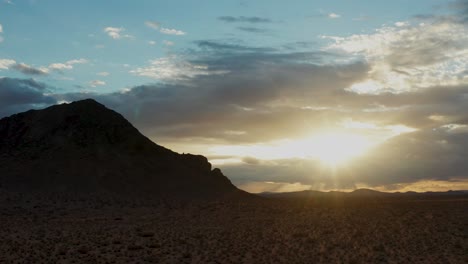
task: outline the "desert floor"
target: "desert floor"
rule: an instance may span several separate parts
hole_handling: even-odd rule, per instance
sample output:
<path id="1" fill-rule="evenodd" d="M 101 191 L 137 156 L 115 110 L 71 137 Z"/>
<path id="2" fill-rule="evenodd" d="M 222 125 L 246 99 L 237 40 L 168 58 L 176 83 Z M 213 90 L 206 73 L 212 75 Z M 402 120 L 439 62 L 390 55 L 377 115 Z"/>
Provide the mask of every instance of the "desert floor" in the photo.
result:
<path id="1" fill-rule="evenodd" d="M 431 199 L 425 200 L 397 199 L 328 199 L 305 201 L 280 201 L 268 199 L 261 201 L 195 203 L 169 203 L 155 202 L 151 204 L 127 204 L 110 201 L 102 202 L 72 199 L 65 202 L 57 202 L 47 198 L 27 198 L 19 196 L 0 195 L 0 263 L 468 263 L 468 199 Z"/>

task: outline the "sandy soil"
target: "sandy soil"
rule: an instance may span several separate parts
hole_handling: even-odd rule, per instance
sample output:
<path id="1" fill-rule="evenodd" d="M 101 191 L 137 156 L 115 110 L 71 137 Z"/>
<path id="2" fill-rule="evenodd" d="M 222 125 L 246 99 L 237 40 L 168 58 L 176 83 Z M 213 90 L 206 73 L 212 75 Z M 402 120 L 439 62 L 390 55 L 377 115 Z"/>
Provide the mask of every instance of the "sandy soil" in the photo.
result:
<path id="1" fill-rule="evenodd" d="M 71 199 L 66 202 L 59 202 L 44 198 L 29 198 L 0 194 L 0 263 L 468 263 L 468 199 L 395 200 L 390 199 L 374 201 L 368 198 L 349 201 L 324 200 L 320 201 L 274 201 L 197 203 L 178 203 L 128 204 L 111 201 L 103 202 Z"/>

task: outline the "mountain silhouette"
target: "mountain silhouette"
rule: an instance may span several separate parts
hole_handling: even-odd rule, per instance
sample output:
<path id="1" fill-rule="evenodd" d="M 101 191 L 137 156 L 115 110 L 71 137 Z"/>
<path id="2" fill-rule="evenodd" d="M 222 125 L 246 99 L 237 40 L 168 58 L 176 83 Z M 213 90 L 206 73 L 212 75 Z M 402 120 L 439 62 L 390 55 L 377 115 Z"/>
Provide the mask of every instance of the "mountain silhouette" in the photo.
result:
<path id="1" fill-rule="evenodd" d="M 290 192 L 277 192 L 279 193 L 268 192 L 260 193 L 259 196 L 270 198 L 293 199 L 300 199 L 298 200 L 321 198 L 332 198 L 345 199 L 362 198 L 366 199 L 387 198 L 419 198 L 423 199 L 434 198 L 439 198 L 462 197 L 463 199 L 468 195 L 468 191 L 464 190 L 441 192 L 415 192 L 411 191 L 407 192 L 383 192 L 370 189 L 360 188 L 362 189 L 357 189 L 350 192 L 338 191 L 330 191 L 326 192 L 322 191 L 309 190 Z"/>
<path id="2" fill-rule="evenodd" d="M 199 155 L 179 154 L 156 144 L 144 136 L 120 114 L 91 99 L 87 99 L 67 104 L 55 105 L 42 110 L 32 110 L 0 119 L 0 188 L 16 191 L 107 192 L 129 195 L 134 194 L 138 195 L 167 196 L 195 198 L 219 197 L 229 195 L 248 194 L 236 188 L 219 169 L 212 169 L 211 165 L 205 157 Z"/>

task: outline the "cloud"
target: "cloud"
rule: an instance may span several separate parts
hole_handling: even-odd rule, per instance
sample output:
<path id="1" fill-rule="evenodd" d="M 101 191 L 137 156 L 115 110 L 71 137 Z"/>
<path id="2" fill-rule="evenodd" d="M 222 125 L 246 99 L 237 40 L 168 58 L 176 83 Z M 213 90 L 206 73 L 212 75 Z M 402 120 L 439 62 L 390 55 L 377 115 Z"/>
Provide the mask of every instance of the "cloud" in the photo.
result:
<path id="1" fill-rule="evenodd" d="M 404 27 L 409 25 L 409 23 L 408 22 L 400 21 L 398 23 L 397 21 L 394 25 L 398 27 Z"/>
<path id="2" fill-rule="evenodd" d="M 252 16 L 251 17 L 241 16 L 233 17 L 235 16 L 220 16 L 222 17 L 218 17 L 218 20 L 229 23 L 272 23 L 272 20 L 271 20 L 267 18 Z"/>
<path id="3" fill-rule="evenodd" d="M 419 192 L 438 192 L 450 190 L 468 190 L 468 180 L 462 180 L 450 181 L 436 180 L 438 181 L 430 180 L 423 180 L 415 182 L 409 183 L 404 183 L 392 184 L 381 186 L 376 186 L 372 188 L 380 191 L 393 192 L 397 191 L 402 192 L 414 191 Z"/>
<path id="4" fill-rule="evenodd" d="M 9 69 L 9 67 L 17 63 L 16 62 L 15 60 L 7 59 L 0 59 L 0 69 L 7 70 L 5 69 Z"/>
<path id="5" fill-rule="evenodd" d="M 271 191 L 277 191 L 274 187 L 296 187 L 292 191 L 298 191 L 307 189 L 318 190 L 350 190 L 358 188 L 373 188 L 383 191 L 446 191 L 450 189 L 465 189 L 468 185 L 467 164 L 463 161 L 467 159 L 466 140 L 468 134 L 464 133 L 451 134 L 439 131 L 433 132 L 419 132 L 404 134 L 381 145 L 352 163 L 348 165 L 332 169 L 311 160 L 303 159 L 292 159 L 274 160 L 256 165 L 246 165 L 241 163 L 222 165 L 223 172 L 230 177 L 234 184 L 240 187 L 254 192 Z M 293 186 L 288 183 L 298 183 Z"/>
<path id="6" fill-rule="evenodd" d="M 185 35 L 186 33 L 180 30 L 165 28 L 161 28 L 160 31 L 161 33 L 171 35 Z"/>
<path id="7" fill-rule="evenodd" d="M 297 41 L 288 43 L 282 45 L 283 49 L 289 50 L 293 50 L 297 51 L 301 50 L 304 51 L 308 51 L 312 50 L 317 47 L 317 42 L 313 41 Z"/>
<path id="8" fill-rule="evenodd" d="M 294 183 L 274 182 L 267 181 L 265 182 L 250 182 L 242 184 L 238 186 L 241 189 L 251 193 L 275 192 L 295 192 L 299 191 L 310 190 L 312 186 L 303 184 L 298 182 Z"/>
<path id="9" fill-rule="evenodd" d="M 106 82 L 101 80 L 92 80 L 94 81 L 90 81 L 89 84 L 92 87 L 102 86 L 106 85 Z"/>
<path id="10" fill-rule="evenodd" d="M 121 37 L 120 33 L 124 30 L 123 28 L 107 27 L 104 30 L 111 38 L 116 39 L 120 39 Z"/>
<path id="11" fill-rule="evenodd" d="M 468 176 L 468 167 L 465 161 L 468 156 L 466 139 L 468 138 L 468 130 L 466 125 L 455 124 L 451 125 L 445 125 L 432 130 L 426 130 L 403 134 L 392 139 L 374 149 L 366 155 L 351 163 L 333 170 L 327 169 L 317 163 L 302 159 L 280 160 L 272 161 L 251 167 L 240 164 L 229 165 L 223 168 L 227 175 L 233 175 L 233 180 L 241 185 L 249 184 L 252 178 L 258 181 L 281 181 L 286 174 L 288 180 L 310 186 L 314 189 L 351 189 L 363 187 L 378 188 L 382 190 L 400 190 L 407 185 L 417 186 L 422 189 L 424 184 L 427 192 L 428 184 L 442 185 L 430 190 L 448 190 L 443 188 L 449 181 L 453 189 L 459 189 L 467 186 Z"/>
<path id="12" fill-rule="evenodd" d="M 328 46 L 328 50 L 343 52 L 355 58 L 365 59 L 372 67 L 369 80 L 350 88 L 351 90 L 362 93 L 376 93 L 390 91 L 396 93 L 425 88 L 438 85 L 455 85 L 468 83 L 468 79 L 465 70 L 468 60 L 468 30 L 466 26 L 453 20 L 434 17 L 423 23 L 415 24 L 408 22 L 398 22 L 392 26 L 384 26 L 369 34 L 357 34 L 346 37 L 323 37 L 334 41 Z"/>
<path id="13" fill-rule="evenodd" d="M 252 27 L 240 27 L 236 28 L 239 29 L 239 30 L 251 33 L 264 33 L 269 32 L 267 31 L 269 30 L 260 28 Z"/>
<path id="14" fill-rule="evenodd" d="M 224 49 L 214 52 L 201 50 L 202 55 L 192 57 L 167 57 L 150 61 L 149 65 L 130 70 L 132 74 L 151 78 L 165 83 L 138 86 L 131 89 L 123 94 L 119 93 L 105 98 L 117 107 L 122 102 L 129 101 L 140 110 L 128 110 L 128 113 L 138 113 L 138 118 L 132 119 L 136 124 L 144 124 L 142 129 L 157 137 L 177 139 L 194 137 L 209 138 L 221 141 L 242 142 L 268 141 L 303 133 L 304 120 L 317 126 L 324 124 L 324 112 L 303 111 L 300 107 L 314 102 L 327 104 L 333 101 L 333 97 L 343 89 L 366 76 L 368 69 L 365 64 L 359 63 L 343 65 L 320 65 L 322 54 L 289 53 L 285 54 L 258 52 L 253 54 L 251 49 L 245 48 L 246 52 L 239 51 L 222 53 Z M 279 104 L 285 97 L 290 104 L 283 105 Z M 245 133 L 227 133 L 225 132 L 243 130 Z M 306 98 L 315 100 L 307 102 Z"/>
<path id="15" fill-rule="evenodd" d="M 78 59 L 70 60 L 64 63 L 53 63 L 48 66 L 48 69 L 53 70 L 59 71 L 60 72 L 63 70 L 69 70 L 73 69 L 73 65 L 78 64 L 83 64 L 88 63 L 88 60 L 81 58 L 82 59 Z"/>
<path id="16" fill-rule="evenodd" d="M 3 27 L 1 23 L 0 26 L 0 33 L 3 33 Z"/>
<path id="17" fill-rule="evenodd" d="M 53 70 L 61 72 L 63 70 L 68 70 L 72 69 L 74 64 L 83 64 L 89 62 L 85 59 L 77 59 L 68 61 L 64 63 L 53 63 L 46 67 L 34 67 L 30 65 L 23 63 L 18 63 L 14 60 L 10 59 L 0 59 L 0 69 L 6 70 L 9 69 L 15 70 L 27 75 L 45 75 L 49 74 L 50 70 Z"/>
<path id="18" fill-rule="evenodd" d="M 205 65 L 201 65 L 193 64 L 180 58 L 176 56 L 172 56 L 170 57 L 157 59 L 150 61 L 150 65 L 145 67 L 141 67 L 130 71 L 133 75 L 143 76 L 159 80 L 170 81 L 188 79 L 200 75 L 221 74 L 226 72 L 218 72 L 212 71 Z"/>
<path id="19" fill-rule="evenodd" d="M 353 169 L 360 176 L 355 176 L 358 181 L 365 182 L 373 186 L 400 183 L 412 183 L 424 180 L 443 181 L 460 181 L 468 179 L 468 166 L 465 161 L 468 156 L 466 139 L 468 138 L 468 131 L 465 124 L 453 124 L 449 125 L 443 125 L 436 128 L 405 134 L 391 139 L 380 146 L 363 158 L 367 161 L 365 166 L 360 162 L 356 162 Z M 404 163 L 401 162 L 404 157 Z"/>
<path id="20" fill-rule="evenodd" d="M 18 112 L 27 110 L 33 108 L 40 108 L 55 103 L 56 101 L 53 97 L 47 94 L 49 91 L 49 87 L 32 79 L 17 79 L 4 77 L 0 79 L 0 118 Z"/>
<path id="21" fill-rule="evenodd" d="M 81 59 L 75 59 L 67 61 L 66 64 L 72 65 L 77 64 L 84 64 L 88 63 L 88 60 L 83 58 L 79 58 Z"/>
<path id="22" fill-rule="evenodd" d="M 254 192 L 262 192 L 266 191 L 273 192 L 284 191 L 286 188 L 288 191 L 313 190 L 354 189 L 357 185 L 354 178 L 343 175 L 338 175 L 333 173 L 333 169 L 328 168 L 316 161 L 305 159 L 281 159 L 273 160 L 256 165 L 247 165 L 239 163 L 235 164 L 228 164 L 221 166 L 223 171 L 236 185 Z"/>
<path id="23" fill-rule="evenodd" d="M 338 19 L 342 17 L 341 15 L 334 12 L 329 12 L 325 10 L 321 9 L 318 9 L 316 14 L 314 15 L 309 16 L 309 17 L 314 18 L 323 18 L 334 19 Z"/>
<path id="24" fill-rule="evenodd" d="M 36 68 L 32 66 L 28 65 L 24 63 L 17 63 L 13 65 L 10 68 L 18 71 L 24 74 L 29 75 L 46 75 L 49 73 L 48 69 L 44 67 Z"/>
<path id="25" fill-rule="evenodd" d="M 68 70 L 73 69 L 73 64 L 83 64 L 89 62 L 85 59 L 77 59 L 68 61 L 64 63 L 53 63 L 46 67 L 39 67 L 37 68 L 27 64 L 23 63 L 18 63 L 14 60 L 8 59 L 0 59 L 0 69 L 5 69 L 3 70 L 9 69 L 16 70 L 24 74 L 29 75 L 45 75 L 49 74 L 50 70 L 53 70 L 61 72 L 63 70 Z"/>
<path id="26" fill-rule="evenodd" d="M 60 63 L 53 63 L 49 65 L 48 68 L 52 70 L 60 70 L 58 71 L 65 70 L 69 70 L 73 68 L 73 66 L 68 64 Z"/>
<path id="27" fill-rule="evenodd" d="M 108 72 L 99 72 L 95 75 L 101 76 L 105 76 L 103 77 L 108 76 L 111 74 Z"/>
<path id="28" fill-rule="evenodd" d="M 271 52 L 275 51 L 275 49 L 270 47 L 255 47 L 223 42 L 208 40 L 200 40 L 202 41 L 197 41 L 195 42 L 199 48 L 201 48 L 205 50 L 219 52 L 223 54 L 226 54 L 227 52 L 231 53 L 244 53 L 248 52 L 253 53 L 257 53 L 259 54 L 267 52 Z"/>
<path id="29" fill-rule="evenodd" d="M 133 38 L 133 36 L 127 34 L 123 34 L 123 33 L 125 30 L 125 28 L 121 27 L 120 28 L 114 27 L 106 27 L 105 29 L 104 27 L 104 32 L 108 34 L 108 36 L 114 39 L 131 38 Z"/>
<path id="30" fill-rule="evenodd" d="M 146 21 L 145 24 L 148 27 L 158 31 L 163 34 L 171 35 L 175 35 L 179 36 L 187 34 L 186 33 L 180 30 L 167 28 L 160 26 L 162 25 L 158 22 L 150 21 Z"/>
<path id="31" fill-rule="evenodd" d="M 147 21 L 146 20 L 145 25 L 153 29 L 158 30 L 159 30 L 161 26 L 160 27 L 160 23 L 151 21 Z"/>
<path id="32" fill-rule="evenodd" d="M 156 41 L 148 41 L 148 44 L 151 45 L 156 45 Z"/>
<path id="33" fill-rule="evenodd" d="M 456 14 L 456 19 L 457 19 L 463 23 L 464 23 L 468 22 L 468 1 L 466 0 L 456 0 L 449 3 L 449 7 L 450 7 L 455 10 Z"/>

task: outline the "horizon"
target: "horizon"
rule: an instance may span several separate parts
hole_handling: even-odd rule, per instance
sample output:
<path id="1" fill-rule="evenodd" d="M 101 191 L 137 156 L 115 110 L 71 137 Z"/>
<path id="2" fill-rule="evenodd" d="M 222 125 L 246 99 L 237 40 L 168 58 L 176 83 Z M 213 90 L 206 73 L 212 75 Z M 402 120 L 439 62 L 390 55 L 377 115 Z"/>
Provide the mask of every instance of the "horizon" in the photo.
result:
<path id="1" fill-rule="evenodd" d="M 251 193 L 312 190 L 323 191 L 347 191 L 369 189 L 385 192 L 436 192 L 468 190 L 468 51 L 468 0 L 438 0 L 394 1 L 390 3 L 327 1 L 299 1 L 286 5 L 281 1 L 208 1 L 201 3 L 186 1 L 116 1 L 111 4 L 86 1 L 73 2 L 4 0 L 0 2 L 0 119 L 22 111 L 91 98 L 120 113 L 153 142 L 178 152 L 204 155 L 238 187 Z"/>

